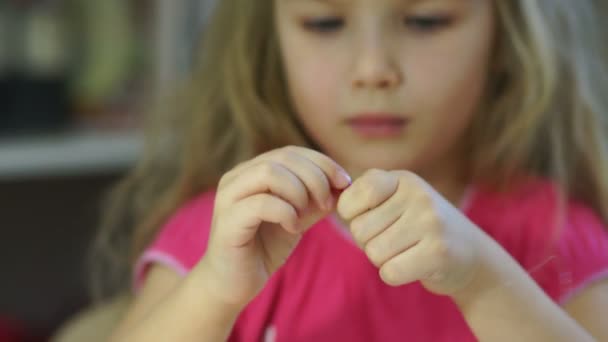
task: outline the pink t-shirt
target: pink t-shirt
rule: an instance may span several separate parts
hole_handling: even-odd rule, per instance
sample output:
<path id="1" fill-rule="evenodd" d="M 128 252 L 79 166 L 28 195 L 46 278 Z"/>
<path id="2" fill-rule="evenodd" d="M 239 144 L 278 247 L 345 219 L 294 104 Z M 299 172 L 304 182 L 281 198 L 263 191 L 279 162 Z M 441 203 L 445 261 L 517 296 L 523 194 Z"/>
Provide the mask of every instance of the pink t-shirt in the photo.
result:
<path id="1" fill-rule="evenodd" d="M 236 322 L 230 341 L 316 341 L 475 341 L 475 338 L 451 298 L 429 294 L 418 282 L 398 287 L 390 287 L 382 282 L 375 267 L 369 262 L 366 256 L 344 233 L 329 216 L 315 225 L 304 237 L 285 265 L 274 274 L 264 289 L 243 311 Z M 480 188 L 470 191 L 461 209 L 469 218 L 496 240 L 523 266 L 553 300 L 561 303 L 592 282 L 608 278 L 608 235 L 600 219 L 585 206 L 573 201 L 566 205 L 564 224 L 558 228 L 556 216 L 557 200 L 553 186 L 549 182 L 537 181 L 504 195 Z M 141 257 L 135 271 L 135 285 L 138 289 L 144 277 L 147 266 L 153 263 L 163 264 L 184 275 L 190 271 L 205 252 L 213 209 L 214 193 L 210 192 L 197 197 L 182 208 L 169 220 L 152 244 Z"/>

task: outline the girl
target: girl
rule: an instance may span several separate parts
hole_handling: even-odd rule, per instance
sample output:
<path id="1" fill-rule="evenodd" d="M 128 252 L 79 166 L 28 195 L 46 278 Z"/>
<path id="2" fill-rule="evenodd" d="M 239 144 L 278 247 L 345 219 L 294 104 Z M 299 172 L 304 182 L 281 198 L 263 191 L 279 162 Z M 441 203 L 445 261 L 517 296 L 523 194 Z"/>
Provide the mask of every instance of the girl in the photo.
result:
<path id="1" fill-rule="evenodd" d="M 114 334 L 115 341 L 403 341 L 575 341 L 608 340 L 608 329 L 602 320 L 608 313 L 608 192 L 605 126 L 607 80 L 597 1 L 385 0 L 223 0 L 218 3 L 192 83 L 150 134 L 148 155 L 120 186 L 97 247 L 133 247 L 136 299 Z M 105 254 L 121 262 L 122 254 Z"/>

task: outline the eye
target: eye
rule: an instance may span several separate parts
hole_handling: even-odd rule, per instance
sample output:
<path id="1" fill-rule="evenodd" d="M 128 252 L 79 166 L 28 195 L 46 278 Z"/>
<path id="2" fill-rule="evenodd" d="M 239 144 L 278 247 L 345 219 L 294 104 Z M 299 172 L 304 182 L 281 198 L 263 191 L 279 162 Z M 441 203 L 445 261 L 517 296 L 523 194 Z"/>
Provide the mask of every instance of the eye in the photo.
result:
<path id="1" fill-rule="evenodd" d="M 337 31 L 342 28 L 344 24 L 344 20 L 340 18 L 336 17 L 328 17 L 326 18 L 322 18 L 308 19 L 304 21 L 303 26 L 308 30 L 313 32 L 322 33 L 331 33 Z"/>
<path id="2" fill-rule="evenodd" d="M 416 32 L 423 33 L 430 33 L 438 30 L 447 26 L 451 23 L 451 18 L 446 16 L 411 16 L 405 18 L 405 25 L 409 28 Z"/>

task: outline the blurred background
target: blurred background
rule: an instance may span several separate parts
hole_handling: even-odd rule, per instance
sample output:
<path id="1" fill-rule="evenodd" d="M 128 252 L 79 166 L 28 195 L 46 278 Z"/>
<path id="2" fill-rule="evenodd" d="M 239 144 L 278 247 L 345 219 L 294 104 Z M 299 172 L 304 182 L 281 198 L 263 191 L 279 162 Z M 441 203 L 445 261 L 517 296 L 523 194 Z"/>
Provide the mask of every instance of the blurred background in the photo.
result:
<path id="1" fill-rule="evenodd" d="M 209 0 L 0 0 L 0 320 L 0 341 L 45 341 L 68 318 L 89 303 L 84 265 L 86 252 L 97 225 L 101 196 L 137 159 L 141 146 L 140 121 L 148 100 L 169 90 L 191 67 L 191 54 L 210 8 Z"/>

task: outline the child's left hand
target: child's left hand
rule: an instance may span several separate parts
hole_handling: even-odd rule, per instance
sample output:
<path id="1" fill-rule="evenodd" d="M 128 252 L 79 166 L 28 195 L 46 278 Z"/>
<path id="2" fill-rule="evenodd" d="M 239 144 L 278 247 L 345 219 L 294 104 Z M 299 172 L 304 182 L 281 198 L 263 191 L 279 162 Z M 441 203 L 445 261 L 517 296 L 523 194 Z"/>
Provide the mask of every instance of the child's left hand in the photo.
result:
<path id="1" fill-rule="evenodd" d="M 437 294 L 451 295 L 466 288 L 472 281 L 479 267 L 481 255 L 481 246 L 487 239 L 482 238 L 483 232 L 478 228 L 420 177 L 405 171 L 393 171 L 371 170 L 355 181 L 340 197 L 338 204 L 338 212 L 350 225 L 351 232 L 358 245 L 364 250 L 371 262 L 380 269 L 380 275 L 384 282 L 393 286 L 403 285 L 419 280 L 427 290 Z"/>

